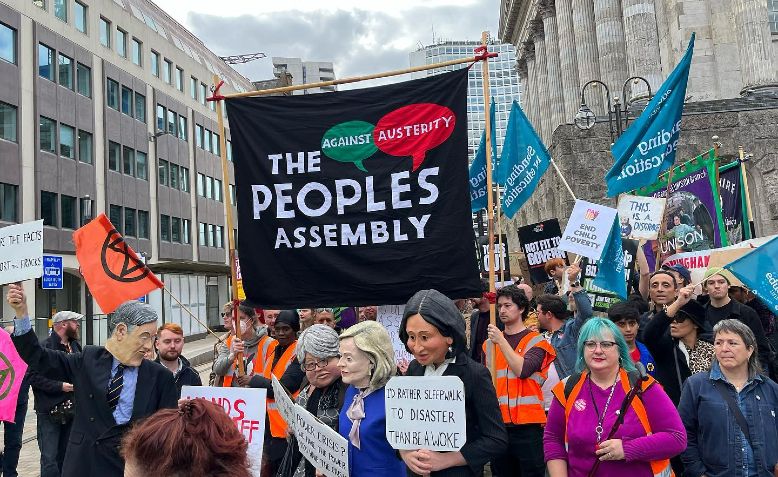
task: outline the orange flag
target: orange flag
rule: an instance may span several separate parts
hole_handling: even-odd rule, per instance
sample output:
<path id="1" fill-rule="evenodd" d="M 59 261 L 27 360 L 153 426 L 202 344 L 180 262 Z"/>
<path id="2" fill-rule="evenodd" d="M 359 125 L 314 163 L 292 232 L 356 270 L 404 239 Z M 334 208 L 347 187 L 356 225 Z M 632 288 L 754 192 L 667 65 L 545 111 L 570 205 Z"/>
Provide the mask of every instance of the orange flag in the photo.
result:
<path id="1" fill-rule="evenodd" d="M 123 302 L 136 299 L 157 288 L 164 288 L 163 284 L 138 257 L 136 253 L 129 247 L 106 216 L 102 212 L 98 217 L 74 232 L 73 239 L 82 274 L 92 294 L 104 313 L 111 313 Z"/>

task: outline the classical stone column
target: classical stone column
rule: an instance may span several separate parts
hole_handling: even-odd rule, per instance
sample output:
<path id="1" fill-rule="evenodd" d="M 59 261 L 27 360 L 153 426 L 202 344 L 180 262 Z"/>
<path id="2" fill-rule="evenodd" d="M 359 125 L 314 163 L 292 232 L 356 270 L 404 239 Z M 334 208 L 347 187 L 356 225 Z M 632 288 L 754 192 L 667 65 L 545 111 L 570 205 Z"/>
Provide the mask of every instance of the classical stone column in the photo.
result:
<path id="1" fill-rule="evenodd" d="M 600 61 L 601 80 L 609 86 L 612 96 L 621 96 L 621 88 L 628 77 L 625 47 L 625 38 L 620 0 L 593 0 L 597 42 Z"/>
<path id="2" fill-rule="evenodd" d="M 560 66 L 560 54 L 559 41 L 556 18 L 556 12 L 553 4 L 553 0 L 546 0 L 546 2 L 539 5 L 545 34 L 546 58 L 547 77 L 549 104 L 549 109 L 551 116 L 551 126 L 547 144 L 550 147 L 553 132 L 559 125 L 566 122 L 564 107 L 564 100 L 562 82 L 562 76 Z"/>
<path id="3" fill-rule="evenodd" d="M 572 0 L 572 11 L 576 58 L 579 80 L 579 97 L 581 88 L 589 81 L 601 78 L 599 56 L 592 0 Z M 608 115 L 601 97 L 602 88 L 589 90 L 586 99 L 586 103 L 597 116 Z M 578 101 L 580 107 L 580 96 Z"/>
<path id="4" fill-rule="evenodd" d="M 535 50 L 536 89 L 540 106 L 539 111 L 539 121 L 542 126 L 542 132 L 541 136 L 545 144 L 550 144 L 552 123 L 547 68 L 547 55 L 545 39 L 545 34 L 542 21 L 535 20 L 530 23 L 533 33 L 533 39 Z"/>
<path id="5" fill-rule="evenodd" d="M 755 93 L 778 91 L 778 65 L 775 60 L 771 42 L 771 36 L 767 21 L 768 15 L 766 2 L 762 0 L 733 0 L 731 4 L 734 20 L 733 28 L 736 32 L 740 56 L 741 74 L 743 86 L 740 94 L 745 96 Z"/>
<path id="6" fill-rule="evenodd" d="M 622 0 L 623 18 L 626 43 L 626 51 L 629 77 L 638 76 L 645 78 L 649 83 L 653 92 L 657 90 L 661 84 L 662 80 L 659 43 L 654 0 Z M 627 101 L 647 99 L 648 92 L 644 82 L 631 83 L 631 96 L 629 89 Z"/>
<path id="7" fill-rule="evenodd" d="M 572 6 L 571 0 L 556 0 L 556 19 L 559 37 L 559 47 L 560 65 L 564 102 L 565 122 L 572 121 L 580 106 L 580 90 L 576 52 Z"/>
<path id="8" fill-rule="evenodd" d="M 523 57 L 526 64 L 527 72 L 527 79 L 526 83 L 522 84 L 522 105 L 528 118 L 539 135 L 542 131 L 542 125 L 540 120 L 538 94 L 537 93 L 537 70 L 535 56 L 534 43 L 528 41 L 524 44 Z"/>

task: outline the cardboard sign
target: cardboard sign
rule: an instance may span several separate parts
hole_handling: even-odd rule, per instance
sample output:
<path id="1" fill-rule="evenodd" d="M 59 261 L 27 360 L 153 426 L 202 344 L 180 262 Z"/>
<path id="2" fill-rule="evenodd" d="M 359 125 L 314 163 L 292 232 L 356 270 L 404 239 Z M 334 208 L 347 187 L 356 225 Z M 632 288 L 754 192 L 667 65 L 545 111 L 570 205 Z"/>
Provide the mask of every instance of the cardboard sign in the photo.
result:
<path id="1" fill-rule="evenodd" d="M 0 228 L 0 285 L 8 284 L 41 277 L 43 273 L 43 220 L 39 220 Z"/>
<path id="2" fill-rule="evenodd" d="M 638 240 L 656 240 L 658 236 L 664 214 L 666 203 L 666 198 L 644 197 L 624 194 L 619 197 L 618 208 L 618 212 L 621 228 L 621 234 L 622 238 Z"/>
<path id="3" fill-rule="evenodd" d="M 295 404 L 291 397 L 275 375 L 271 375 L 272 387 L 273 387 L 275 403 L 280 414 L 289 427 L 294 431 L 295 415 Z"/>
<path id="4" fill-rule="evenodd" d="M 612 228 L 613 222 L 617 214 L 617 210 L 612 208 L 577 199 L 575 205 L 559 245 L 558 249 L 587 257 L 593 260 L 600 260 L 604 247 Z"/>
<path id="5" fill-rule="evenodd" d="M 182 386 L 181 399 L 190 399 L 201 398 L 206 399 L 222 407 L 236 425 L 238 429 L 245 437 L 248 443 L 248 451 L 251 472 L 254 477 L 259 477 L 261 470 L 261 459 L 265 430 L 266 406 L 266 390 L 254 388 L 193 386 Z"/>
<path id="6" fill-rule="evenodd" d="M 567 264 L 567 253 L 556 248 L 561 240 L 561 231 L 559 223 L 557 219 L 552 219 L 541 222 L 521 227 L 518 231 L 518 235 L 522 250 L 527 260 L 530 273 L 530 278 L 533 284 L 540 284 L 548 282 L 549 278 L 545 271 L 545 263 L 555 258 L 562 258 Z"/>
<path id="7" fill-rule="evenodd" d="M 498 281 L 502 275 L 506 280 L 510 279 L 511 274 L 509 260 L 507 235 L 502 235 L 502 248 L 500 248 L 500 243 L 497 236 L 494 237 L 494 252 L 495 260 L 494 269 Z M 488 278 L 490 264 L 489 241 L 488 236 L 477 237 L 479 262 L 481 275 Z"/>
<path id="8" fill-rule="evenodd" d="M 323 423 L 301 406 L 295 404 L 295 422 L 294 427 L 299 449 L 303 456 L 320 472 L 329 477 L 348 477 L 348 441 L 338 433 Z"/>
<path id="9" fill-rule="evenodd" d="M 435 377 L 395 377 L 389 380 L 385 389 L 386 427 L 386 438 L 392 447 L 399 450 L 426 449 L 438 451 L 458 451 L 466 443 L 466 422 L 464 385 L 458 376 L 437 376 Z"/>
<path id="10" fill-rule="evenodd" d="M 392 340 L 393 347 L 395 354 L 395 361 L 397 364 L 404 362 L 410 363 L 414 358 L 406 349 L 399 336 L 399 330 L 404 311 L 404 305 L 387 305 L 378 307 L 377 316 L 377 322 L 383 325 L 387 330 Z"/>

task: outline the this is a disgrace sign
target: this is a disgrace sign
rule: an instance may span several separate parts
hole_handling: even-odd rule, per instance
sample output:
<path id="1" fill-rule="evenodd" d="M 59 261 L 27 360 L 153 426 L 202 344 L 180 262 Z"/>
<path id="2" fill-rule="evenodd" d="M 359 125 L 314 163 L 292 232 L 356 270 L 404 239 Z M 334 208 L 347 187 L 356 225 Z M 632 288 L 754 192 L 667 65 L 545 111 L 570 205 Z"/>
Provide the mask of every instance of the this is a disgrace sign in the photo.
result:
<path id="1" fill-rule="evenodd" d="M 435 377 L 394 377 L 386 384 L 385 391 L 386 437 L 390 445 L 395 449 L 401 450 L 426 449 L 438 451 L 458 451 L 466 443 L 466 422 L 464 386 L 460 378 L 453 376 L 439 376 Z"/>
<path id="2" fill-rule="evenodd" d="M 348 477 L 348 441 L 335 431 L 317 419 L 309 412 L 301 406 L 295 404 L 295 421 L 293 427 L 301 454 L 320 472 L 328 477 Z"/>
<path id="3" fill-rule="evenodd" d="M 183 386 L 181 393 L 182 399 L 193 399 L 200 398 L 208 400 L 222 407 L 248 442 L 248 452 L 250 463 L 250 469 L 254 477 L 259 477 L 261 470 L 261 459 L 264 437 L 266 409 L 266 390 L 254 388 L 234 388 L 199 386 Z"/>

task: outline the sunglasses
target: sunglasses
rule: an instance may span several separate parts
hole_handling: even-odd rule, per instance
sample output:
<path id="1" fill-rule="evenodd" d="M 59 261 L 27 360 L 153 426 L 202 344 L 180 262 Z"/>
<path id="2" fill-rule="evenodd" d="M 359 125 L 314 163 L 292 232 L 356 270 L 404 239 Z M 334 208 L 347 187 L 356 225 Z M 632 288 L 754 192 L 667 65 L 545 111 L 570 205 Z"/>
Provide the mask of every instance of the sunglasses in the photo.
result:
<path id="1" fill-rule="evenodd" d="M 689 317 L 684 313 L 679 311 L 673 319 L 673 322 L 678 323 L 682 323 L 686 322 Z"/>

